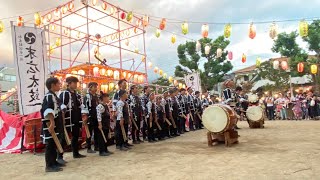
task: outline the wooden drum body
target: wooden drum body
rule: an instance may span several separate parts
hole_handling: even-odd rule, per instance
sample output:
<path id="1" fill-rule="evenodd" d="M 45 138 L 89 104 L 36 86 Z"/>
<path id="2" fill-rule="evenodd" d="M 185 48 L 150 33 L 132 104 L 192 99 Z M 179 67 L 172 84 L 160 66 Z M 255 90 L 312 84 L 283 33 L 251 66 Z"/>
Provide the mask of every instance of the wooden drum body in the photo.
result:
<path id="1" fill-rule="evenodd" d="M 246 114 L 248 120 L 249 126 L 251 128 L 264 128 L 264 113 L 263 109 L 259 106 L 251 106 L 247 109 Z"/>

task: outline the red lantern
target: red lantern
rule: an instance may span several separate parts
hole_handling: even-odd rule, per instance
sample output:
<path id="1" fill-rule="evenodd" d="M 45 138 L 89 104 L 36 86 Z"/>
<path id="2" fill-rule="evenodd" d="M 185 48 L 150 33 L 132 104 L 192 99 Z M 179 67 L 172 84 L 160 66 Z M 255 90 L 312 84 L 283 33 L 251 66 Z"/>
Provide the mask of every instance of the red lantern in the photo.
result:
<path id="1" fill-rule="evenodd" d="M 246 61 L 246 55 L 244 53 L 242 56 L 242 63 L 245 63 Z"/>
<path id="2" fill-rule="evenodd" d="M 120 16 L 122 20 L 126 18 L 126 13 L 124 12 L 122 12 Z"/>
<path id="3" fill-rule="evenodd" d="M 233 59 L 233 54 L 230 50 L 228 53 L 228 59 L 231 60 Z"/>
<path id="4" fill-rule="evenodd" d="M 297 66 L 297 70 L 300 74 L 301 73 L 304 71 L 304 65 L 301 61 L 300 64 L 299 62 Z"/>
<path id="5" fill-rule="evenodd" d="M 249 27 L 249 37 L 252 39 L 254 39 L 256 35 L 256 29 L 255 24 L 254 26 L 252 22 Z"/>
<path id="6" fill-rule="evenodd" d="M 201 30 L 203 38 L 207 38 L 208 36 L 209 31 L 209 27 L 208 24 L 204 24 L 203 26 L 202 24 L 202 29 Z"/>
<path id="7" fill-rule="evenodd" d="M 159 24 L 159 29 L 162 30 L 164 30 L 166 26 L 166 20 L 164 17 L 161 21 L 160 26 Z"/>
<path id="8" fill-rule="evenodd" d="M 287 70 L 288 68 L 288 62 L 286 61 L 282 61 L 281 63 L 281 67 L 283 70 Z"/>
<path id="9" fill-rule="evenodd" d="M 24 25 L 24 21 L 22 17 L 20 15 L 17 20 L 17 26 L 23 26 Z"/>

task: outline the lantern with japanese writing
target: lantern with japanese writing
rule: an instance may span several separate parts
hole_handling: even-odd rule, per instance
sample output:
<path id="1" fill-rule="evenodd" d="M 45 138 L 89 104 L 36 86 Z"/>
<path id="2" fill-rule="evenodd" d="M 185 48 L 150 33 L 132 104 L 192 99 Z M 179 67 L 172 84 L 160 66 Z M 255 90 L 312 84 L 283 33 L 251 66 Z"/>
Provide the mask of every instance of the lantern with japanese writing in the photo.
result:
<path id="1" fill-rule="evenodd" d="M 176 35 L 173 34 L 171 37 L 171 42 L 173 45 L 176 41 Z"/>
<path id="2" fill-rule="evenodd" d="M 301 62 L 297 64 L 297 70 L 300 74 L 301 73 L 304 71 L 304 63 Z"/>
<path id="3" fill-rule="evenodd" d="M 242 56 L 241 62 L 242 60 L 242 63 L 245 63 L 246 61 L 246 55 L 244 53 Z"/>
<path id="4" fill-rule="evenodd" d="M 99 70 L 100 75 L 104 76 L 106 73 L 106 69 L 103 68 Z"/>
<path id="5" fill-rule="evenodd" d="M 114 83 L 109 83 L 109 89 L 110 91 L 114 89 Z"/>
<path id="6" fill-rule="evenodd" d="M 74 9 L 74 5 L 73 2 L 70 2 L 68 5 L 68 9 L 70 12 Z"/>
<path id="7" fill-rule="evenodd" d="M 55 40 L 55 44 L 58 48 L 61 44 L 61 39 L 59 38 L 58 38 Z"/>
<path id="8" fill-rule="evenodd" d="M 148 67 L 151 68 L 152 66 L 152 62 L 148 62 Z"/>
<path id="9" fill-rule="evenodd" d="M 233 54 L 230 50 L 228 53 L 228 59 L 231 60 L 233 59 Z"/>
<path id="10" fill-rule="evenodd" d="M 149 22 L 149 18 L 146 14 L 143 18 L 142 23 L 144 27 L 148 26 Z"/>
<path id="11" fill-rule="evenodd" d="M 182 87 L 183 89 L 183 84 L 181 83 L 180 82 L 178 86 L 180 90 Z"/>
<path id="12" fill-rule="evenodd" d="M 256 60 L 256 66 L 257 68 L 260 67 L 261 63 L 261 58 L 259 56 Z"/>
<path id="13" fill-rule="evenodd" d="M 300 21 L 299 26 L 299 33 L 301 37 L 305 37 L 308 36 L 308 23 L 307 22 L 303 20 L 304 21 Z"/>
<path id="14" fill-rule="evenodd" d="M 98 67 L 94 67 L 93 70 L 93 74 L 95 77 L 99 77 L 100 76 L 99 72 L 99 68 Z"/>
<path id="15" fill-rule="evenodd" d="M 101 6 L 103 10 L 107 10 L 108 4 L 105 2 L 104 1 L 101 5 Z"/>
<path id="16" fill-rule="evenodd" d="M 4 30 L 4 25 L 2 21 L 0 21 L 0 32 L 1 34 Z"/>
<path id="17" fill-rule="evenodd" d="M 163 70 L 161 68 L 159 71 L 159 75 L 162 76 L 163 76 Z"/>
<path id="18" fill-rule="evenodd" d="M 128 72 L 124 71 L 122 73 L 122 78 L 125 79 L 127 78 L 127 73 Z"/>
<path id="19" fill-rule="evenodd" d="M 102 90 L 105 94 L 108 90 L 108 85 L 104 84 L 105 85 L 101 85 L 101 92 Z"/>
<path id="20" fill-rule="evenodd" d="M 278 68 L 279 70 L 279 62 L 280 61 L 276 60 L 273 62 L 273 68 L 277 70 Z"/>
<path id="21" fill-rule="evenodd" d="M 17 19 L 17 26 L 23 26 L 24 25 L 24 21 L 22 17 L 20 15 Z"/>
<path id="22" fill-rule="evenodd" d="M 171 75 L 168 79 L 171 84 L 173 81 L 173 77 Z"/>
<path id="23" fill-rule="evenodd" d="M 188 34 L 188 23 L 184 22 L 181 26 L 182 32 L 184 35 Z"/>
<path id="24" fill-rule="evenodd" d="M 117 80 L 121 79 L 120 78 L 120 76 L 119 71 L 114 71 L 113 76 L 114 74 L 114 79 Z"/>
<path id="25" fill-rule="evenodd" d="M 135 74 L 133 79 L 135 80 L 132 80 L 136 83 L 138 83 L 139 77 L 139 75 Z"/>
<path id="26" fill-rule="evenodd" d="M 311 65 L 310 69 L 311 67 L 311 73 L 313 74 L 317 74 L 317 67 L 318 69 L 317 65 L 313 64 L 314 65 Z"/>
<path id="27" fill-rule="evenodd" d="M 202 24 L 201 33 L 203 38 L 207 38 L 208 36 L 209 31 L 209 27 L 208 24 L 204 24 L 203 26 Z"/>
<path id="28" fill-rule="evenodd" d="M 205 54 L 208 55 L 209 55 L 211 48 L 211 46 L 210 45 L 206 45 L 205 48 Z"/>
<path id="29" fill-rule="evenodd" d="M 201 49 L 201 45 L 200 41 L 197 41 L 196 46 L 196 50 L 198 53 Z"/>
<path id="30" fill-rule="evenodd" d="M 282 61 L 281 63 L 281 67 L 283 70 L 287 70 L 288 68 L 288 62 L 286 61 Z"/>
<path id="31" fill-rule="evenodd" d="M 64 14 L 68 11 L 68 8 L 65 6 L 61 7 L 61 11 L 63 15 Z"/>
<path id="32" fill-rule="evenodd" d="M 156 67 L 154 69 L 154 73 L 158 73 L 159 69 L 160 68 Z"/>
<path id="33" fill-rule="evenodd" d="M 133 12 L 131 11 L 129 12 L 128 13 L 126 19 L 128 22 L 131 22 L 133 18 Z"/>
<path id="34" fill-rule="evenodd" d="M 160 29 L 157 29 L 155 33 L 155 35 L 158 39 L 160 37 L 160 33 L 161 33 Z"/>
<path id="35" fill-rule="evenodd" d="M 217 58 L 218 58 L 222 56 L 222 49 L 220 48 L 218 48 L 216 54 Z"/>
<path id="36" fill-rule="evenodd" d="M 256 28 L 254 24 L 252 22 L 249 26 L 249 38 L 254 39 L 256 36 Z"/>
<path id="37" fill-rule="evenodd" d="M 231 24 L 226 24 L 224 28 L 224 34 L 225 38 L 229 38 L 231 35 L 232 28 Z"/>
<path id="38" fill-rule="evenodd" d="M 160 23 L 159 28 L 160 30 L 164 30 L 166 26 L 166 20 L 167 19 L 163 18 Z"/>
<path id="39" fill-rule="evenodd" d="M 270 26 L 269 35 L 271 39 L 273 39 L 277 36 L 278 32 L 277 33 L 278 29 L 278 26 L 274 23 L 273 22 Z"/>
<path id="40" fill-rule="evenodd" d="M 109 69 L 108 71 L 107 69 L 107 75 L 108 77 L 112 77 L 113 75 L 113 71 Z"/>
<path id="41" fill-rule="evenodd" d="M 34 22 L 36 26 L 42 25 L 41 24 L 41 16 L 39 12 L 38 12 L 34 14 Z"/>
<path id="42" fill-rule="evenodd" d="M 145 76 L 141 75 L 139 76 L 138 77 L 138 83 L 143 83 L 144 81 L 144 77 Z"/>
<path id="43" fill-rule="evenodd" d="M 120 17 L 123 21 L 126 17 L 126 14 L 127 13 L 123 12 L 120 14 Z"/>

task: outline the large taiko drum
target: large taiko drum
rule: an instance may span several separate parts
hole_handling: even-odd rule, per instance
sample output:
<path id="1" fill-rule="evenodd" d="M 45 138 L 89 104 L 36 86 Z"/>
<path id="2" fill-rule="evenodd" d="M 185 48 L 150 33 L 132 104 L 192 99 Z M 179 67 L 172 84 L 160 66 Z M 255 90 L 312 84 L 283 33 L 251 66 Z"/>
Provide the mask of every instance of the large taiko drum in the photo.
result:
<path id="1" fill-rule="evenodd" d="M 231 130 L 236 124 L 238 119 L 236 113 L 230 106 L 218 104 L 216 105 L 212 105 L 205 109 L 202 116 L 202 122 L 206 129 L 213 133 L 222 133 L 228 130 Z"/>
<path id="2" fill-rule="evenodd" d="M 253 121 L 257 122 L 262 120 L 264 119 L 264 115 L 263 110 L 260 106 L 251 106 L 247 109 L 246 114 L 246 115 L 249 121 Z"/>

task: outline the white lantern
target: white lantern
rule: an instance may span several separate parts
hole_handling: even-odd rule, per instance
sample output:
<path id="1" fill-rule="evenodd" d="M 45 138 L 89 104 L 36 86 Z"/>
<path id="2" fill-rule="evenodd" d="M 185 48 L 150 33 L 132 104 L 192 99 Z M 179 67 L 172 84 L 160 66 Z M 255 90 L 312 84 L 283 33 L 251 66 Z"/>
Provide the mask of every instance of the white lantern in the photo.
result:
<path id="1" fill-rule="evenodd" d="M 197 40 L 196 47 L 196 51 L 198 51 L 198 53 L 201 49 L 201 43 L 198 41 Z"/>
<path id="2" fill-rule="evenodd" d="M 275 69 L 279 69 L 279 61 L 275 60 L 273 63 L 273 68 Z"/>
<path id="3" fill-rule="evenodd" d="M 208 55 L 210 53 L 211 47 L 212 46 L 206 45 L 205 48 L 205 54 Z"/>
<path id="4" fill-rule="evenodd" d="M 217 55 L 216 53 L 217 58 L 221 57 L 222 55 L 222 49 L 220 48 L 217 49 Z"/>

